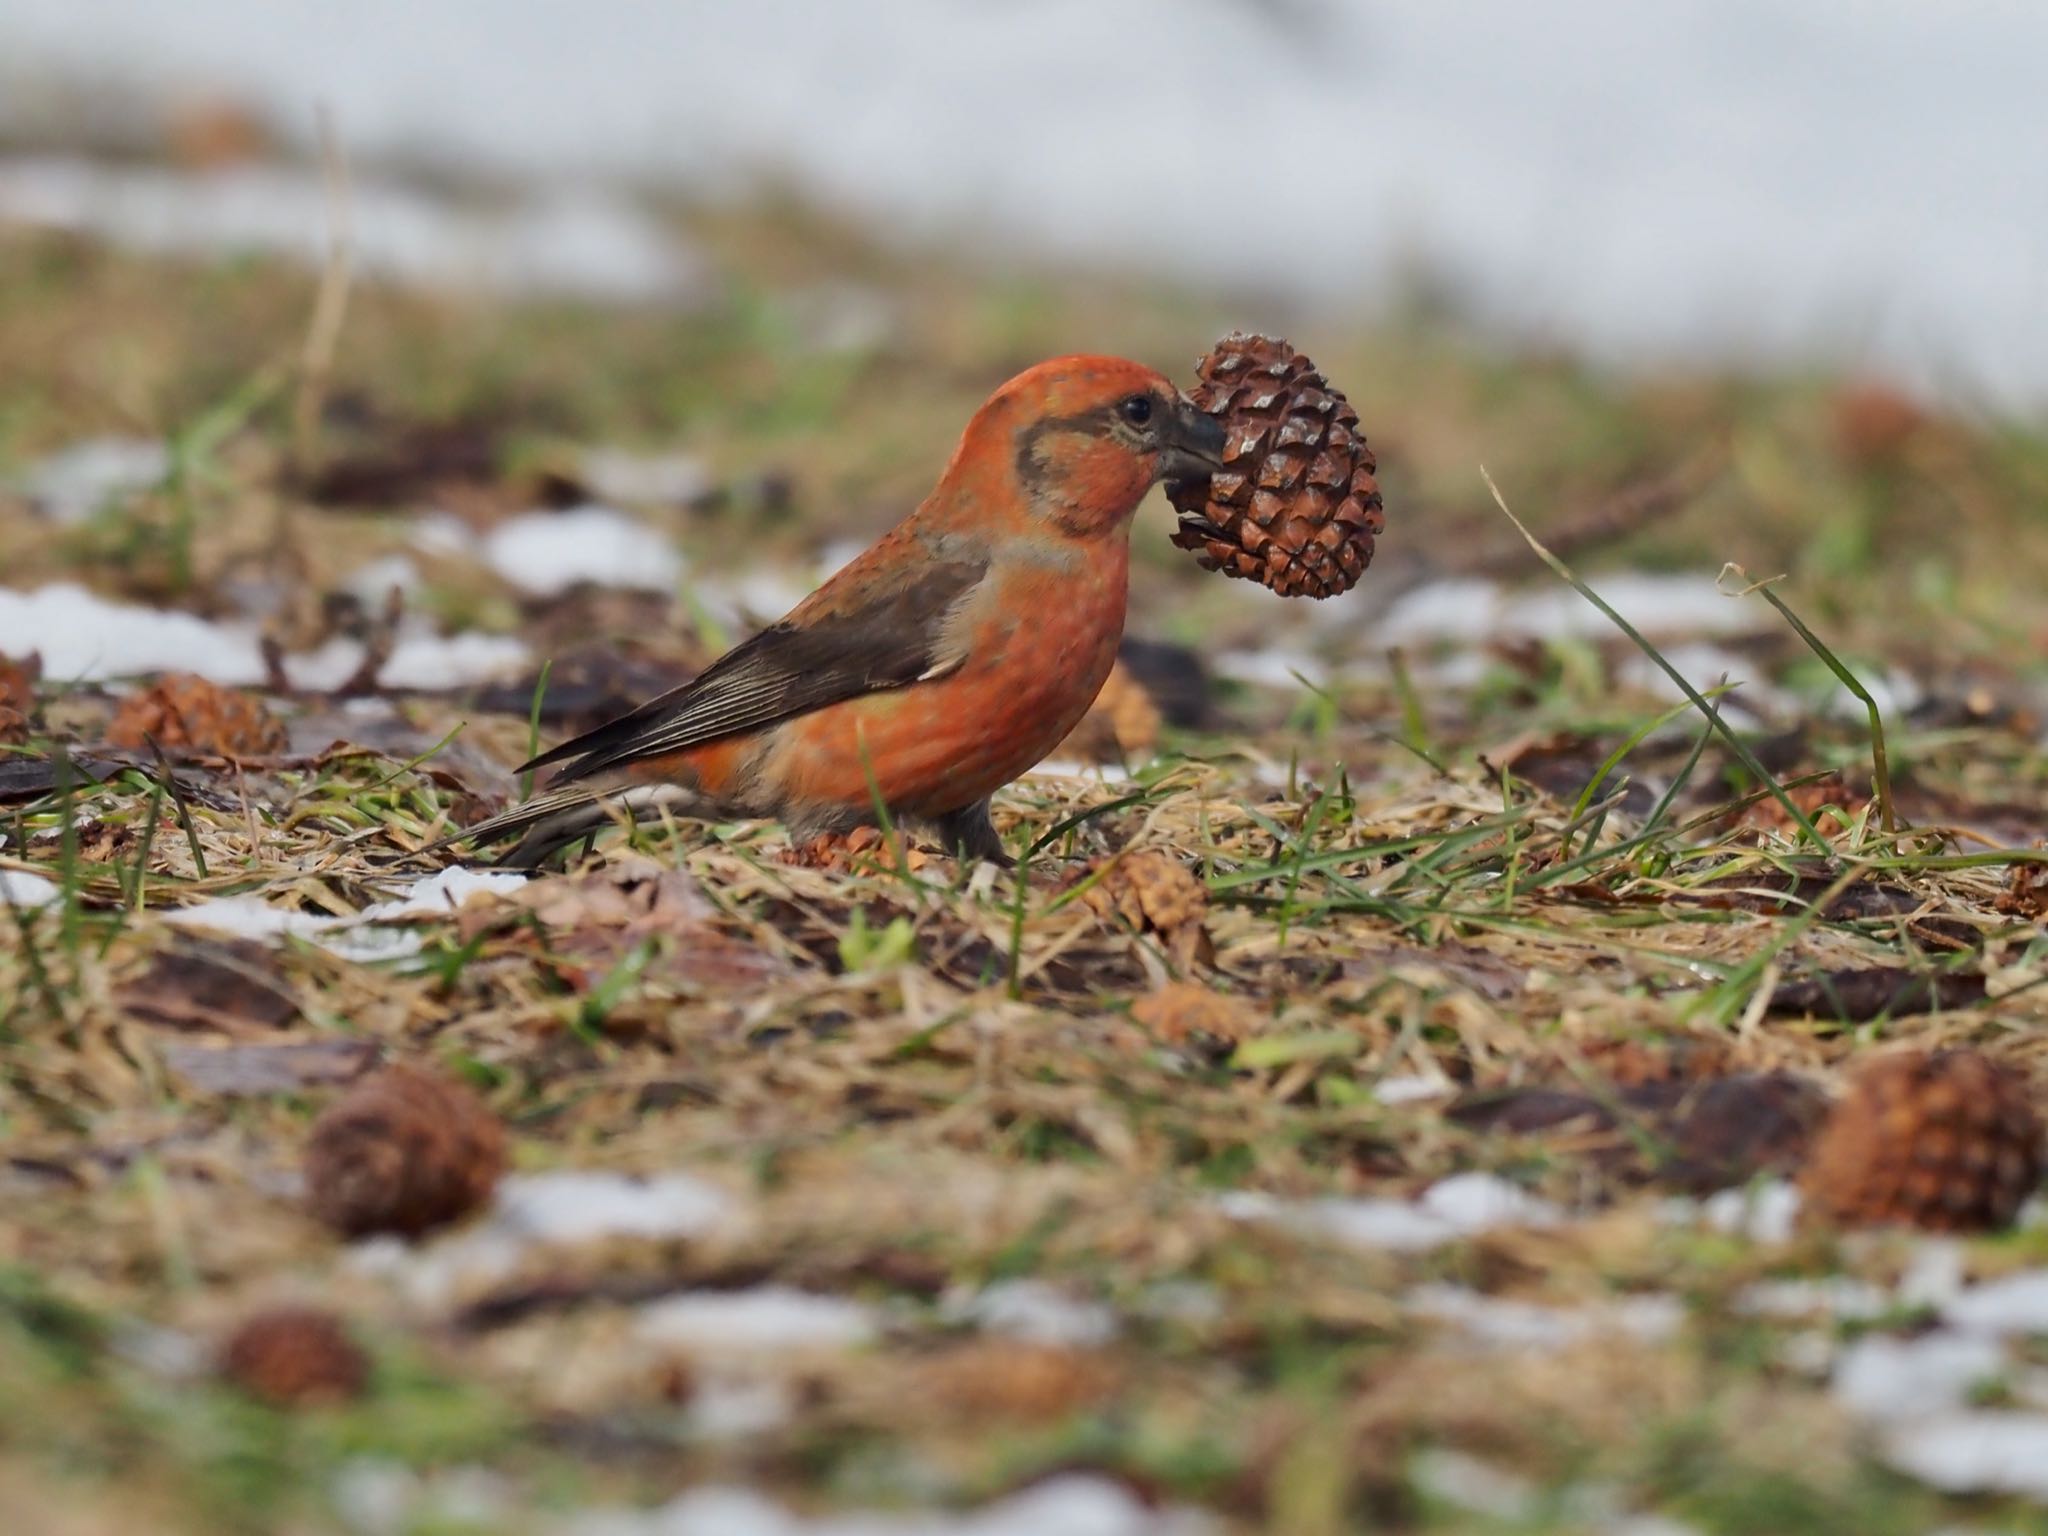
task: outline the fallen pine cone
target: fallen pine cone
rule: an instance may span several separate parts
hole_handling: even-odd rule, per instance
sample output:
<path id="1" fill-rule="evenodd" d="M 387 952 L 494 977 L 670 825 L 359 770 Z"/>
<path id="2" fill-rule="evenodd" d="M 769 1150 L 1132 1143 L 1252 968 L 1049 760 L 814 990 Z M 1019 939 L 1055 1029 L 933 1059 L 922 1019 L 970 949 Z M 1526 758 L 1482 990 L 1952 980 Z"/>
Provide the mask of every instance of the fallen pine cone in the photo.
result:
<path id="1" fill-rule="evenodd" d="M 1130 1016 L 1157 1040 L 1174 1047 L 1191 1047 L 1216 1057 L 1225 1056 L 1257 1027 L 1257 1017 L 1243 1001 L 1194 982 L 1172 981 L 1133 1002 Z"/>
<path id="2" fill-rule="evenodd" d="M 265 756 L 283 750 L 287 740 L 285 728 L 256 698 L 193 674 L 167 673 L 149 687 L 128 695 L 120 704 L 108 729 L 109 743 L 127 749 L 143 749 L 152 741 L 167 751 L 233 759 Z"/>
<path id="3" fill-rule="evenodd" d="M 396 1065 L 360 1080 L 323 1112 L 314 1125 L 305 1156 L 305 1173 L 311 1210 L 324 1224 L 348 1238 L 387 1231 L 412 1236 L 468 1215 L 488 1199 L 505 1164 L 504 1136 L 499 1122 L 468 1089 L 446 1078 Z"/>
<path id="4" fill-rule="evenodd" d="M 1214 950 L 1205 925 L 1209 894 L 1199 879 L 1173 857 L 1153 849 L 1119 854 L 1089 865 L 1073 884 L 1094 880 L 1082 894 L 1081 901 L 1105 923 L 1123 923 L 1136 932 L 1157 934 L 1180 963 L 1213 964 Z"/>
<path id="5" fill-rule="evenodd" d="M 896 852 L 879 828 L 862 826 L 845 833 L 825 833 L 784 851 L 780 861 L 791 866 L 827 870 L 837 873 L 894 873 L 898 871 Z M 904 840 L 902 846 L 902 867 L 913 874 L 929 865 L 932 856 Z"/>
<path id="6" fill-rule="evenodd" d="M 338 1318 L 316 1308 L 281 1306 L 259 1312 L 244 1320 L 227 1339 L 218 1361 L 219 1375 L 249 1395 L 277 1407 L 300 1407 L 346 1401 L 361 1394 L 369 1377 L 369 1360 Z"/>
<path id="7" fill-rule="evenodd" d="M 1818 1218 L 1845 1226 L 1908 1224 L 1942 1232 L 1987 1231 L 2006 1227 L 2041 1180 L 2043 1130 L 2024 1077 L 1979 1052 L 1959 1049 L 1935 1052 L 1904 1052 L 1879 1058 L 1863 1070 L 1831 1112 L 1801 1176 L 1807 1207 Z"/>
<path id="8" fill-rule="evenodd" d="M 1168 484 L 1168 496 L 1181 518 L 1172 542 L 1195 553 L 1205 568 L 1260 582 L 1281 595 L 1327 597 L 1350 589 L 1369 564 L 1384 517 L 1372 453 L 1359 429 L 1356 411 L 1313 364 L 1284 341 L 1232 332 L 1201 361 L 1191 400 L 1225 425 L 1224 467 L 1206 479 Z"/>

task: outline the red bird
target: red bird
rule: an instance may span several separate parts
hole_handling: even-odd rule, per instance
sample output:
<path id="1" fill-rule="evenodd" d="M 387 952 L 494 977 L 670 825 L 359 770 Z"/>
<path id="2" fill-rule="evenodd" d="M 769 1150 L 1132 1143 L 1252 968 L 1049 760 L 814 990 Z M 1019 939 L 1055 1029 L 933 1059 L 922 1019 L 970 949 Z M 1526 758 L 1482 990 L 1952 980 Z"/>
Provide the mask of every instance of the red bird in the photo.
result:
<path id="1" fill-rule="evenodd" d="M 532 760 L 521 771 L 565 762 L 543 795 L 457 835 L 482 844 L 524 834 L 500 862 L 529 867 L 621 814 L 780 818 L 798 842 L 875 821 L 878 798 L 891 815 L 930 828 L 953 851 L 1008 864 L 990 817 L 990 796 L 1050 753 L 1089 709 L 1113 665 L 1125 620 L 1130 520 L 1150 486 L 1163 479 L 1204 478 L 1220 465 L 1224 430 L 1153 370 L 1115 357 L 1068 356 L 1041 363 L 1003 384 L 973 416 L 935 489 L 912 514 L 774 625 L 730 651 L 691 682 Z"/>

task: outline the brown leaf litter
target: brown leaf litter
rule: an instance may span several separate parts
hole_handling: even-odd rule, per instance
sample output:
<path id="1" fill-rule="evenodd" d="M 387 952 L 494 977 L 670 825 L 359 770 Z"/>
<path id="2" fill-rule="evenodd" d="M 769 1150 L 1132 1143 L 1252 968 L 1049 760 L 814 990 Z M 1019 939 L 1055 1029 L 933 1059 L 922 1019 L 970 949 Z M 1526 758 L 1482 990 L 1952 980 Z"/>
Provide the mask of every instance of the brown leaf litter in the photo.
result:
<path id="1" fill-rule="evenodd" d="M 235 759 L 261 758 L 283 751 L 287 738 L 285 726 L 254 695 L 221 686 L 194 674 L 169 672 L 123 699 L 108 728 L 107 739 L 114 746 L 136 751 L 156 746 L 174 754 Z"/>

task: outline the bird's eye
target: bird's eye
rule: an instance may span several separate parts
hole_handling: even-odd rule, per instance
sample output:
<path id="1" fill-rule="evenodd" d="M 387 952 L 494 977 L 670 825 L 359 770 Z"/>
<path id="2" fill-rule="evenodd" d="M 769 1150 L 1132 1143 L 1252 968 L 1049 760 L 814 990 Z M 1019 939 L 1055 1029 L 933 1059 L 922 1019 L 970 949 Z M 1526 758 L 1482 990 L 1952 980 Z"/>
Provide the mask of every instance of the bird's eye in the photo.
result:
<path id="1" fill-rule="evenodd" d="M 1154 411 L 1154 403 L 1150 395 L 1138 394 L 1125 399 L 1120 403 L 1119 410 L 1123 418 L 1132 425 L 1142 427 L 1151 421 Z"/>

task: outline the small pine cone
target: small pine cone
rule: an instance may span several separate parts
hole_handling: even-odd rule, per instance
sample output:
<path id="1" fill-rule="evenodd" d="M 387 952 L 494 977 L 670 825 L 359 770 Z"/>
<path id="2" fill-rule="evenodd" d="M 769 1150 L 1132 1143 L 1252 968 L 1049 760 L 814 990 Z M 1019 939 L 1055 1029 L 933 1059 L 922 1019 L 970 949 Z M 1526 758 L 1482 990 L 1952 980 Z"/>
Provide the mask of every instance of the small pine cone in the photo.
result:
<path id="1" fill-rule="evenodd" d="M 449 1079 L 396 1065 L 361 1079 L 322 1113 L 313 1127 L 305 1155 L 305 1174 L 312 1213 L 336 1232 L 349 1238 L 388 1231 L 412 1237 L 467 1215 L 487 1201 L 505 1164 L 504 1136 L 499 1122 L 469 1090 Z"/>
<path id="2" fill-rule="evenodd" d="M 1617 1087 L 1628 1088 L 1652 1084 L 1697 1083 L 1731 1074 L 1737 1065 L 1727 1042 L 1717 1036 L 1610 1037 L 1587 1043 L 1577 1051 L 1587 1066 Z"/>
<path id="3" fill-rule="evenodd" d="M 1851 788 L 1837 771 L 1823 778 L 1792 786 L 1786 790 L 1787 798 L 1825 833 L 1835 826 L 1834 818 L 1821 814 L 1831 810 L 1839 813 L 1842 823 L 1853 822 L 1872 801 L 1869 795 Z M 1733 826 L 1754 828 L 1791 836 L 1795 830 L 1795 823 L 1775 796 L 1766 794 L 1747 805 L 1735 818 Z"/>
<path id="4" fill-rule="evenodd" d="M 1205 926 L 1209 894 L 1199 879 L 1176 859 L 1160 851 L 1127 852 L 1092 864 L 1072 883 L 1078 884 L 1100 874 L 1082 895 L 1082 901 L 1104 922 L 1127 924 L 1132 930 L 1157 934 L 1181 963 L 1213 963 L 1213 947 Z"/>
<path id="5" fill-rule="evenodd" d="M 254 697 L 193 674 L 167 673 L 150 686 L 123 699 L 108 729 L 109 743 L 126 749 L 142 749 L 151 741 L 170 752 L 233 759 L 259 757 L 282 751 L 287 741 L 285 727 Z"/>
<path id="6" fill-rule="evenodd" d="M 1215 1056 L 1225 1056 L 1257 1028 L 1257 1017 L 1242 1000 L 1188 981 L 1171 981 L 1155 991 L 1134 1001 L 1131 1011 L 1132 1019 L 1157 1039 L 1173 1047 L 1191 1047 Z"/>
<path id="7" fill-rule="evenodd" d="M 797 867 L 819 869 L 845 874 L 896 873 L 898 868 L 896 850 L 877 827 L 858 827 L 844 833 L 825 833 L 785 850 L 779 858 L 782 863 Z M 904 840 L 902 848 L 902 865 L 909 873 L 916 873 L 931 863 L 931 855 Z"/>
<path id="8" fill-rule="evenodd" d="M 370 1362 L 336 1316 L 315 1308 L 281 1306 L 259 1312 L 245 1319 L 228 1338 L 219 1355 L 218 1374 L 249 1395 L 277 1407 L 298 1407 L 346 1401 L 360 1395 L 367 1382 Z"/>
<path id="9" fill-rule="evenodd" d="M 1284 341 L 1232 332 L 1201 361 L 1192 401 L 1226 426 L 1225 467 L 1207 479 L 1169 484 L 1168 497 L 1182 518 L 1172 542 L 1195 553 L 1203 567 L 1260 582 L 1281 595 L 1327 597 L 1350 589 L 1368 565 L 1384 520 L 1373 455 L 1359 429 L 1356 411 L 1312 363 Z"/>
<path id="10" fill-rule="evenodd" d="M 1935 1052 L 1905 1052 L 1878 1059 L 1862 1071 L 1828 1117 L 1800 1179 L 1809 1209 L 1818 1217 L 1845 1226 L 1905 1224 L 1949 1232 L 1994 1230 L 2008 1226 L 2042 1174 L 2042 1128 L 2023 1077 L 1975 1050 L 1959 1049 Z"/>

